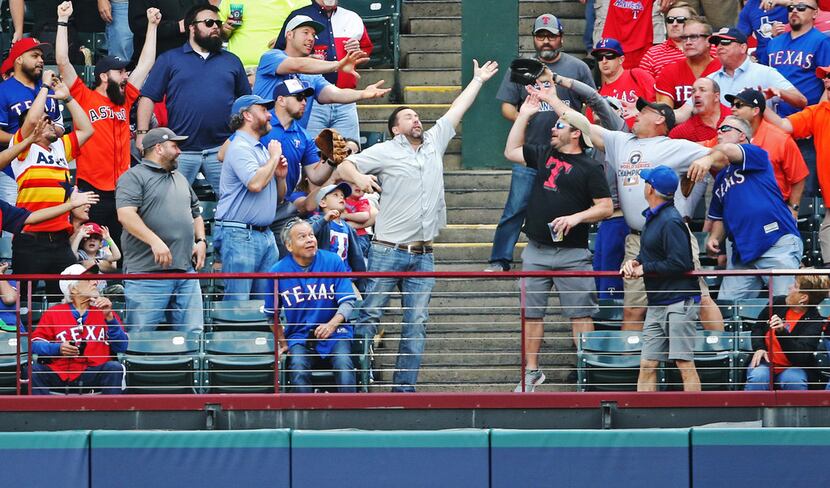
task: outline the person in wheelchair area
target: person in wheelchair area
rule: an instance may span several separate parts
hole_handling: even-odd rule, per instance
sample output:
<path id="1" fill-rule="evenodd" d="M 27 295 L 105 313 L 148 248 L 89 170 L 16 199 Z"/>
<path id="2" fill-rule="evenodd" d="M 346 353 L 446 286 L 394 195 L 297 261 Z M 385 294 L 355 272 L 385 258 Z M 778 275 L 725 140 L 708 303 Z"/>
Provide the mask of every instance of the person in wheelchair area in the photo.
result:
<path id="1" fill-rule="evenodd" d="M 356 380 L 351 354 L 351 347 L 354 331 L 346 319 L 351 316 L 356 298 L 350 278 L 312 277 L 306 278 L 280 278 L 276 280 L 278 284 L 278 309 L 275 313 L 274 292 L 274 280 L 268 280 L 265 301 L 265 313 L 272 318 L 280 311 L 284 312 L 285 320 L 277 330 L 277 338 L 281 353 L 288 352 L 287 367 L 289 374 L 290 391 L 300 393 L 312 393 L 311 378 L 313 368 L 325 361 L 330 361 L 339 392 L 355 392 Z M 312 226 L 305 220 L 297 219 L 290 222 L 283 228 L 281 237 L 290 254 L 279 261 L 270 271 L 274 273 L 288 273 L 347 272 L 345 264 L 337 254 L 324 250 L 319 250 Z"/>
<path id="2" fill-rule="evenodd" d="M 799 275 L 791 286 L 787 295 L 774 298 L 771 317 L 768 308 L 764 308 L 757 322 L 753 325 L 751 335 L 754 354 L 748 365 L 747 382 L 744 389 L 750 391 L 769 390 L 771 368 L 775 377 L 775 382 L 782 390 L 807 390 L 810 384 L 819 381 L 816 368 L 815 353 L 818 349 L 820 337 L 825 320 L 818 312 L 817 305 L 828 296 L 830 281 L 827 276 L 813 275 Z"/>
<path id="3" fill-rule="evenodd" d="M 79 275 L 98 274 L 97 265 L 87 269 L 79 263 L 66 268 L 61 274 L 68 277 L 58 283 L 65 301 L 46 310 L 32 335 L 32 353 L 37 357 L 32 366 L 32 395 L 47 395 L 51 393 L 80 393 L 92 388 L 104 394 L 122 394 L 126 386 L 124 365 L 113 359 L 113 355 L 127 350 L 128 337 L 123 328 L 120 317 L 112 310 L 112 304 L 109 299 L 99 296 L 98 282 L 93 275 L 86 280 Z"/>

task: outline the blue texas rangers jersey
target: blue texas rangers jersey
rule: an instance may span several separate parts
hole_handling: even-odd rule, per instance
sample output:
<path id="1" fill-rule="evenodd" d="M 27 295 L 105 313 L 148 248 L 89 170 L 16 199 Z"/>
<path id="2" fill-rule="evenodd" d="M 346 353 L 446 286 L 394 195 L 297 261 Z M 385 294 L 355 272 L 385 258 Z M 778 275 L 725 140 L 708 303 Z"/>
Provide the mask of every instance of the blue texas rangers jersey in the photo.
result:
<path id="1" fill-rule="evenodd" d="M 743 163 L 730 164 L 718 173 L 714 185 L 713 194 L 707 218 L 723 221 L 728 236 L 734 243 L 733 261 L 747 263 L 760 257 L 783 236 L 789 234 L 799 235 L 796 222 L 790 210 L 785 204 L 766 151 L 751 144 L 740 144 L 744 154 Z"/>
<path id="2" fill-rule="evenodd" d="M 788 14 L 786 6 L 781 5 L 769 10 L 764 10 L 761 6 L 761 0 L 748 0 L 739 15 L 737 26 L 738 30 L 748 36 L 754 34 L 757 41 L 757 45 L 754 54 L 759 63 L 764 64 L 768 64 L 767 51 L 767 45 L 773 37 L 772 31 L 774 22 L 778 22 L 784 24 L 788 24 Z"/>
<path id="3" fill-rule="evenodd" d="M 304 343 L 309 334 L 318 326 L 326 323 L 334 316 L 339 305 L 343 302 L 356 299 L 350 279 L 321 277 L 319 278 L 278 278 L 279 307 L 285 314 L 285 335 L 290 347 L 298 343 Z M 270 271 L 277 273 L 322 272 L 347 272 L 346 268 L 342 260 L 334 253 L 319 249 L 316 256 L 309 268 L 302 268 L 290 254 L 279 261 Z M 353 326 L 343 324 L 326 340 L 317 341 L 316 351 L 323 356 L 329 355 L 334 344 L 333 339 L 349 339 L 353 337 Z M 267 293 L 265 300 L 265 313 L 274 315 L 274 280 L 268 280 Z"/>
<path id="4" fill-rule="evenodd" d="M 771 39 L 767 46 L 768 65 L 776 69 L 806 97 L 809 105 L 817 104 L 824 90 L 823 81 L 816 77 L 815 72 L 817 67 L 830 65 L 830 38 L 815 28 L 793 40 L 790 33 L 785 33 Z M 777 110 L 782 117 L 801 111 L 787 103 L 782 101 Z"/>

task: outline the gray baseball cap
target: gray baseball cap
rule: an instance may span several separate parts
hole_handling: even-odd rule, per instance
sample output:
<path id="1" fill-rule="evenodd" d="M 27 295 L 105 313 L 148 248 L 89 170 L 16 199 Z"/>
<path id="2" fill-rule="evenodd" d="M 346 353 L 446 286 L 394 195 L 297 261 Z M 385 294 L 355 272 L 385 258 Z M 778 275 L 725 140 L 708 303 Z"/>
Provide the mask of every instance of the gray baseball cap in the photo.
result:
<path id="1" fill-rule="evenodd" d="M 143 146 L 145 150 L 167 141 L 173 141 L 180 142 L 188 139 L 188 136 L 178 136 L 170 129 L 166 127 L 158 127 L 148 131 L 144 137 L 143 142 Z"/>
<path id="2" fill-rule="evenodd" d="M 329 185 L 320 189 L 316 197 L 316 203 L 318 208 L 321 202 L 326 196 L 334 191 L 340 189 L 343 193 L 344 197 L 349 197 L 352 192 L 351 186 L 345 182 L 340 182 L 342 183 Z"/>
<path id="3" fill-rule="evenodd" d="M 542 30 L 548 31 L 555 35 L 561 34 L 563 30 L 562 25 L 558 18 L 551 14 L 545 14 L 538 16 L 534 23 L 533 33 L 535 34 Z"/>

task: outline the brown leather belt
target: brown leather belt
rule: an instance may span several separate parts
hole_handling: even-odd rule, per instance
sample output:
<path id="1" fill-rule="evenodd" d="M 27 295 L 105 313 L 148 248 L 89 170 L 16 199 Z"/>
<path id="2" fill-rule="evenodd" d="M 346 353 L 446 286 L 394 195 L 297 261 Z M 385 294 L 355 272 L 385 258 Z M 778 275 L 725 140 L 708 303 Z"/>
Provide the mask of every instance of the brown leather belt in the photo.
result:
<path id="1" fill-rule="evenodd" d="M 423 254 L 429 254 L 433 253 L 433 246 L 429 244 L 424 243 L 410 244 L 399 244 L 378 240 L 374 240 L 373 242 L 384 246 L 414 254 L 422 255 Z"/>

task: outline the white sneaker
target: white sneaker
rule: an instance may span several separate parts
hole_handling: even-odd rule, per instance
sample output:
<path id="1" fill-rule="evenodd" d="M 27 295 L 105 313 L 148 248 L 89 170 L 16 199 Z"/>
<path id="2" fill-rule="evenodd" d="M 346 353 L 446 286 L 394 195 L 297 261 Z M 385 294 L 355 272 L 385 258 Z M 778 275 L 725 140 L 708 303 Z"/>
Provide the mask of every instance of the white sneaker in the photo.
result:
<path id="1" fill-rule="evenodd" d="M 527 370 L 525 374 L 525 392 L 534 392 L 536 387 L 544 382 L 546 378 L 543 372 L 537 369 L 538 370 Z M 522 386 L 521 381 L 514 390 L 514 392 L 522 392 Z"/>

